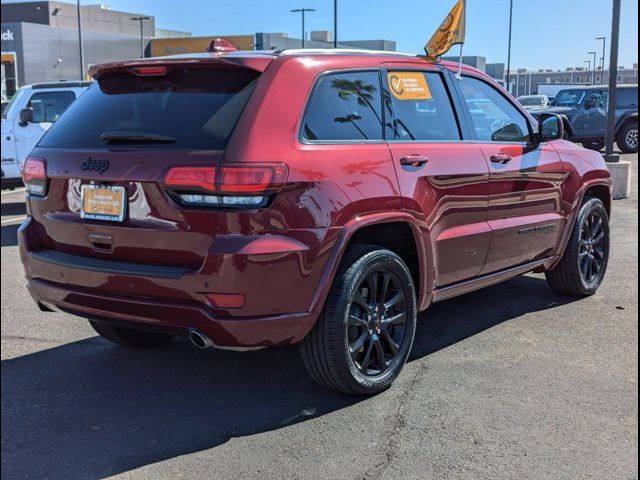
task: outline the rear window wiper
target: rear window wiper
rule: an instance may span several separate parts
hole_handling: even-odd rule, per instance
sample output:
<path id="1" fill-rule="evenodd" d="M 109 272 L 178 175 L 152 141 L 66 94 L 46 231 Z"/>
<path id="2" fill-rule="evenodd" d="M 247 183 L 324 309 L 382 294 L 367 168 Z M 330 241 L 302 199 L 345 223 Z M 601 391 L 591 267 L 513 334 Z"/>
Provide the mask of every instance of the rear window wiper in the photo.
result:
<path id="1" fill-rule="evenodd" d="M 114 144 L 118 143 L 125 144 L 159 143 L 174 143 L 177 141 L 172 137 L 157 134 L 144 132 L 124 131 L 105 131 L 100 136 L 100 140 L 106 143 Z"/>

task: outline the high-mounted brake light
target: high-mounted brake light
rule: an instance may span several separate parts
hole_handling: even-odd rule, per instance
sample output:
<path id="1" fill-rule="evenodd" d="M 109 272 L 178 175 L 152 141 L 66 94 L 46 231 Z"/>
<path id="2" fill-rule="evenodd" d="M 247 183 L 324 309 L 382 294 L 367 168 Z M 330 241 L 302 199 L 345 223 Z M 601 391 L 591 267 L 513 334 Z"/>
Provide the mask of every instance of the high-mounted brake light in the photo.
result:
<path id="1" fill-rule="evenodd" d="M 42 196 L 46 195 L 47 186 L 46 163 L 44 159 L 33 157 L 27 157 L 23 165 L 22 175 L 24 183 L 29 194 L 38 196 Z"/>
<path id="2" fill-rule="evenodd" d="M 174 167 L 169 170 L 164 179 L 164 186 L 170 188 L 181 203 L 188 205 L 228 207 L 233 208 L 258 208 L 267 205 L 271 194 L 276 192 L 286 183 L 288 170 L 286 165 L 282 163 L 274 164 L 252 164 L 248 165 L 227 163 L 216 167 Z"/>
<path id="3" fill-rule="evenodd" d="M 141 76 L 159 76 L 166 75 L 167 71 L 167 66 L 145 66 L 143 67 L 134 67 L 130 70 L 135 74 Z"/>

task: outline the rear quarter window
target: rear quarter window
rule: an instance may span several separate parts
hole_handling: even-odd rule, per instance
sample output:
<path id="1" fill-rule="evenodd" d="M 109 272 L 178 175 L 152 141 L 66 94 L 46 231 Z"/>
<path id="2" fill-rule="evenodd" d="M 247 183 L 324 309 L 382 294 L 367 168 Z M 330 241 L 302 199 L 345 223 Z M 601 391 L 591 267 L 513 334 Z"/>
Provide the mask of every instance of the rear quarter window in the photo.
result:
<path id="1" fill-rule="evenodd" d="M 105 75 L 74 102 L 39 142 L 39 146 L 65 148 L 106 148 L 110 146 L 100 139 L 103 134 L 111 132 L 127 132 L 153 135 L 171 138 L 173 142 L 161 143 L 143 143 L 127 142 L 127 147 L 151 149 L 183 149 L 216 150 L 225 148 L 229 137 L 256 85 L 259 73 L 248 69 L 180 67 L 171 71 L 168 75 L 153 77 L 139 77 L 127 72 L 121 72 Z"/>
<path id="2" fill-rule="evenodd" d="M 622 88 L 618 89 L 616 97 L 616 103 L 618 108 L 638 108 L 638 88 Z"/>
<path id="3" fill-rule="evenodd" d="M 59 90 L 61 91 L 50 91 L 34 93 L 29 100 L 27 107 L 33 109 L 33 123 L 51 123 L 55 122 L 75 99 L 75 95 L 73 91 Z"/>
<path id="4" fill-rule="evenodd" d="M 323 75 L 316 82 L 308 102 L 302 126 L 301 138 L 308 141 L 366 141 L 382 139 L 382 115 L 379 72 L 375 71 L 363 71 L 361 72 L 342 72 Z"/>

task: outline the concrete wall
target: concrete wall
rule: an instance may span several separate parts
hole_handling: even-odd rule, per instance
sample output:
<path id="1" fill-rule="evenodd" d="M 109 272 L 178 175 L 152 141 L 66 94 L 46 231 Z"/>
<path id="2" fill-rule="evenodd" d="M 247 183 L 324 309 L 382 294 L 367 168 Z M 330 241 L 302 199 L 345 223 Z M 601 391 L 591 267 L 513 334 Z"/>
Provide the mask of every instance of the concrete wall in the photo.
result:
<path id="1" fill-rule="evenodd" d="M 67 29 L 77 30 L 77 11 L 76 4 L 55 1 L 45 2 L 3 3 L 1 7 L 2 23 L 16 23 L 21 22 L 34 23 Z M 132 17 L 148 15 L 137 13 L 116 11 L 94 6 L 81 6 L 82 27 L 83 31 L 136 37 L 140 37 L 139 22 L 130 20 Z M 155 22 L 154 17 L 150 15 L 151 19 L 144 22 L 144 37 L 153 37 L 155 33 Z"/>

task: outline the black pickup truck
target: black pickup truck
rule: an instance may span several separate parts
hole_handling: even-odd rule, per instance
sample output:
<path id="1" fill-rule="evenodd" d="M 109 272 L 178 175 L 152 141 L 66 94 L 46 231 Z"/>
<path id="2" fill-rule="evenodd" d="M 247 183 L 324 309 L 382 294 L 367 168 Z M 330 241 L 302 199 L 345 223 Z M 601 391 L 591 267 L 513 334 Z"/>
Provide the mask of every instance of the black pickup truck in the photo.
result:
<path id="1" fill-rule="evenodd" d="M 608 87 L 604 86 L 573 86 L 559 91 L 548 108 L 537 110 L 530 112 L 535 116 L 544 113 L 554 113 L 560 115 L 563 119 L 567 137 L 572 141 L 582 143 L 585 147 L 596 150 L 604 148 L 608 99 Z M 616 106 L 616 142 L 620 150 L 625 153 L 634 153 L 638 151 L 638 85 L 617 85 Z"/>

